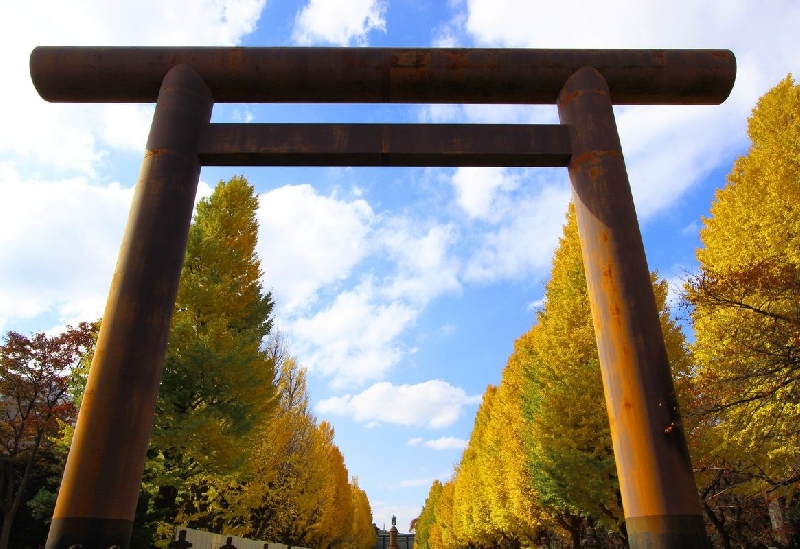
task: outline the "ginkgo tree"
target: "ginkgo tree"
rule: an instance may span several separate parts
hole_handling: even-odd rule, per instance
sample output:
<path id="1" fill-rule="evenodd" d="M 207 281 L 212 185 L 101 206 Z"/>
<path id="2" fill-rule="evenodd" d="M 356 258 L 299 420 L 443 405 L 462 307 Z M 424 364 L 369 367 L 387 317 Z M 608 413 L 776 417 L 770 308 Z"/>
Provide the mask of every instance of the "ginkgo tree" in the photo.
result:
<path id="1" fill-rule="evenodd" d="M 436 519 L 434 512 L 435 507 L 441 495 L 443 486 L 437 478 L 432 484 L 420 515 L 413 522 L 415 531 L 414 544 L 415 549 L 432 549 L 429 539 L 431 534 L 431 530 L 435 523 Z"/>
<path id="2" fill-rule="evenodd" d="M 158 502 L 174 515 L 183 507 L 195 513 L 206 504 L 202 502 L 211 475 L 230 475 L 245 464 L 248 438 L 257 421 L 269 414 L 274 395 L 274 364 L 263 345 L 272 325 L 272 297 L 262 289 L 260 261 L 256 253 L 258 200 L 252 186 L 241 176 L 217 185 L 212 195 L 199 201 L 190 230 L 171 327 L 151 441 L 151 470 L 157 474 Z"/>
<path id="3" fill-rule="evenodd" d="M 700 272 L 687 283 L 687 295 L 696 338 L 693 350 L 698 363 L 697 408 L 705 441 L 714 440 L 713 447 L 706 443 L 707 451 L 712 453 L 744 481 L 736 488 L 760 498 L 766 492 L 774 508 L 770 515 L 780 517 L 781 498 L 794 492 L 800 479 L 800 330 L 800 87 L 788 76 L 760 99 L 747 124 L 751 145 L 747 154 L 737 159 L 723 189 L 719 189 L 700 234 L 702 246 L 697 252 Z"/>
<path id="4" fill-rule="evenodd" d="M 322 446 L 315 416 L 311 413 L 306 388 L 306 373 L 291 357 L 281 363 L 278 379 L 278 403 L 275 413 L 258 426 L 258 435 L 249 455 L 250 481 L 246 483 L 238 505 L 249 509 L 250 517 L 245 533 L 257 539 L 266 539 L 290 545 L 304 545 L 313 524 L 313 517 L 317 508 L 318 494 L 324 487 L 326 469 L 322 461 Z"/>
<path id="5" fill-rule="evenodd" d="M 499 535 L 491 521 L 491 503 L 488 496 L 492 460 L 495 449 L 487 438 L 488 430 L 496 400 L 497 386 L 489 385 L 484 393 L 482 402 L 478 409 L 472 432 L 466 448 L 463 454 L 455 480 L 453 499 L 453 528 L 460 538 L 475 546 L 490 547 Z"/>
<path id="6" fill-rule="evenodd" d="M 609 427 L 605 406 L 597 346 L 593 327 L 574 209 L 571 205 L 564 231 L 554 256 L 551 278 L 546 287 L 544 307 L 538 312 L 535 325 L 515 343 L 514 359 L 522 362 L 527 380 L 522 402 L 529 421 L 526 431 L 526 446 L 532 482 L 542 504 L 572 537 L 574 547 L 579 547 L 582 517 L 589 517 L 611 529 L 618 529 L 623 517 Z"/>
<path id="7" fill-rule="evenodd" d="M 270 540 L 288 545 L 330 549 L 342 547 L 361 547 L 374 541 L 371 512 L 366 495 L 357 485 L 356 479 L 349 479 L 343 456 L 334 442 L 334 428 L 325 421 L 319 422 L 310 409 L 306 383 L 306 371 L 289 355 L 278 363 L 278 402 L 274 413 L 260 422 L 249 457 L 248 475 L 232 505 L 244 516 L 236 531 L 250 537 Z"/>
<path id="8" fill-rule="evenodd" d="M 359 487 L 357 477 L 352 477 L 350 481 L 350 487 L 353 511 L 352 524 L 350 531 L 344 546 L 353 549 L 371 549 L 375 547 L 377 538 L 376 534 L 372 521 L 372 510 L 366 492 Z"/>
<path id="9" fill-rule="evenodd" d="M 517 354 L 511 354 L 503 371 L 497 393 L 487 437 L 493 450 L 494 459 L 488 465 L 491 469 L 487 496 L 490 502 L 491 519 L 506 546 L 532 545 L 543 529 L 545 518 L 539 495 L 533 487 L 525 446 L 528 423 L 523 410 L 522 400 L 526 385 L 524 365 Z"/>

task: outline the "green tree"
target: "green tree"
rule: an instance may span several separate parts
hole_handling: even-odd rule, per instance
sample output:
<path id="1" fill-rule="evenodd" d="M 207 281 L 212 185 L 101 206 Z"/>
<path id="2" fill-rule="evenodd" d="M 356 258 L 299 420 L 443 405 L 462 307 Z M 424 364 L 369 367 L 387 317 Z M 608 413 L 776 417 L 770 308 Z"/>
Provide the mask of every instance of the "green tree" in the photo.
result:
<path id="1" fill-rule="evenodd" d="M 725 484 L 739 477 L 737 492 L 759 497 L 766 492 L 770 500 L 779 500 L 793 492 L 800 478 L 800 330 L 800 172 L 800 89 L 789 75 L 760 99 L 747 124 L 752 146 L 746 155 L 737 159 L 723 189 L 719 189 L 700 235 L 703 246 L 697 252 L 700 273 L 688 281 L 686 289 L 696 336 L 694 351 L 698 366 L 695 408 L 705 441 L 714 440 L 716 445 L 705 444 L 707 464 L 724 462 L 731 473 Z M 776 533 L 776 543 L 788 544 L 786 534 Z"/>
<path id="2" fill-rule="evenodd" d="M 173 515 L 182 508 L 198 521 L 201 509 L 216 509 L 205 501 L 217 492 L 215 476 L 226 485 L 230 480 L 223 477 L 236 473 L 246 463 L 248 446 L 254 425 L 269 413 L 274 400 L 274 361 L 263 344 L 271 328 L 272 297 L 262 289 L 260 263 L 256 254 L 258 201 L 253 188 L 243 177 L 235 177 L 226 182 L 220 182 L 211 196 L 199 202 L 190 230 L 165 361 L 151 443 L 149 470 L 158 489 L 156 505 L 170 510 Z"/>
<path id="3" fill-rule="evenodd" d="M 434 513 L 435 507 L 441 495 L 443 486 L 439 480 L 434 480 L 429 491 L 429 493 L 422 510 L 415 523 L 415 532 L 414 545 L 415 549 L 431 549 L 429 538 L 431 528 L 435 522 L 435 517 Z"/>
<path id="4" fill-rule="evenodd" d="M 16 332 L 8 332 L 0 349 L 0 457 L 0 508 L 3 514 L 2 529 L 0 533 L 0 549 L 6 549 L 9 543 L 12 524 L 25 498 L 28 484 L 34 475 L 42 455 L 56 442 L 63 423 L 73 420 L 76 409 L 69 397 L 70 369 L 78 364 L 94 345 L 95 325 L 82 323 L 74 328 L 69 326 L 60 334 L 49 336 L 44 333 L 36 333 L 30 338 Z"/>
<path id="5" fill-rule="evenodd" d="M 581 516 L 587 516 L 604 523 L 607 528 L 616 529 L 623 519 L 615 465 L 603 391 L 601 374 L 574 210 L 571 205 L 563 235 L 554 256 L 551 278 L 546 287 L 545 306 L 538 312 L 535 326 L 517 341 L 514 353 L 524 362 L 528 383 L 524 396 L 524 403 L 529 419 L 528 437 L 526 441 L 533 486 L 560 526 L 571 534 L 573 547 L 579 547 Z"/>

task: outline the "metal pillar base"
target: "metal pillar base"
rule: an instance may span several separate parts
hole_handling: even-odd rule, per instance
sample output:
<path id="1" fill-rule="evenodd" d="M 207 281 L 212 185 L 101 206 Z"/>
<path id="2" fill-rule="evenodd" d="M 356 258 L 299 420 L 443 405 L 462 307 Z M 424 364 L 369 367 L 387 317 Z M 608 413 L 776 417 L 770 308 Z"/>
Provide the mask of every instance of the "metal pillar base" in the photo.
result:
<path id="1" fill-rule="evenodd" d="M 74 545 L 81 545 L 84 549 L 97 548 L 108 549 L 113 546 L 127 547 L 131 536 L 133 525 L 133 520 L 126 520 L 99 518 L 60 518 L 52 520 L 47 543 L 47 547 L 61 547 L 68 548 Z"/>
<path id="2" fill-rule="evenodd" d="M 644 548 L 651 549 L 710 549 L 711 546 L 707 537 L 703 517 L 698 515 L 666 515 L 664 516 L 626 517 L 626 527 L 628 535 L 629 544 L 632 549 Z"/>

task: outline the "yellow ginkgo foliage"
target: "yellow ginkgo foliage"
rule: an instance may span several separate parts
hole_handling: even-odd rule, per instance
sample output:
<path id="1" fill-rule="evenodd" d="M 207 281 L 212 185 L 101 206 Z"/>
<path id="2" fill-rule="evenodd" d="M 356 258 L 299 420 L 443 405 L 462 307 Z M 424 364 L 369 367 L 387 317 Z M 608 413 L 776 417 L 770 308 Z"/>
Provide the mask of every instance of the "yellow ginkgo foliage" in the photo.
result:
<path id="1" fill-rule="evenodd" d="M 698 364 L 698 412 L 705 417 L 718 452 L 735 461 L 752 463 L 761 483 L 752 490 L 778 491 L 788 479 L 796 478 L 800 470 L 797 456 L 800 449 L 800 87 L 788 76 L 759 100 L 747 125 L 752 148 L 736 161 L 723 189 L 719 189 L 700 235 L 704 246 L 696 252 L 700 265 L 699 274 L 687 283 L 687 298 L 691 305 L 696 339 L 693 350 Z"/>

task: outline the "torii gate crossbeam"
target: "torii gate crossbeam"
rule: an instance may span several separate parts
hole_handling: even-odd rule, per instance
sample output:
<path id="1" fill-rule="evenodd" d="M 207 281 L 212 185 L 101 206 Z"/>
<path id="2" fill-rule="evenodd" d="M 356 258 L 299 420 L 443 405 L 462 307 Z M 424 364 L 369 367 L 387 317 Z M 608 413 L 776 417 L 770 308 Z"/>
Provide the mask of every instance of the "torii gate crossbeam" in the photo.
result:
<path id="1" fill-rule="evenodd" d="M 559 50 L 322 48 L 39 48 L 31 54 L 31 75 L 44 100 L 68 102 L 156 102 L 156 109 L 138 182 L 46 548 L 66 549 L 75 544 L 91 549 L 128 546 L 199 173 L 203 165 L 567 166 L 570 173 L 628 535 L 632 548 L 702 548 L 709 547 L 677 405 L 642 242 L 613 113 L 612 104 L 718 104 L 728 98 L 737 70 L 733 54 L 726 50 Z M 338 124 L 258 125 L 210 124 L 213 102 L 557 103 L 561 125 L 382 125 Z"/>

